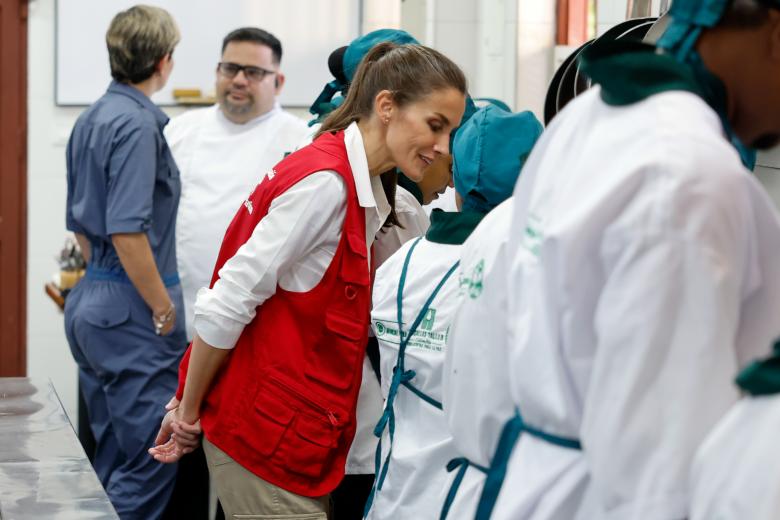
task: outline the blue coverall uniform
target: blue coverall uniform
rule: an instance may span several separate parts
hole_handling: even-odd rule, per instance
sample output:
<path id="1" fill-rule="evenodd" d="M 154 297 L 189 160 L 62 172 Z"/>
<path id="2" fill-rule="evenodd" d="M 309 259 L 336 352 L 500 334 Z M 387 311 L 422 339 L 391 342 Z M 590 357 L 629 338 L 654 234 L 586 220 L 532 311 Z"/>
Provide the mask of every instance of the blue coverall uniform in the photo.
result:
<path id="1" fill-rule="evenodd" d="M 164 412 L 164 405 L 174 394 L 177 384 L 177 367 L 186 344 L 182 295 L 176 268 L 175 243 L 175 220 L 180 194 L 179 172 L 162 133 L 169 118 L 139 89 L 113 81 L 104 95 L 78 118 L 67 147 L 67 229 L 84 235 L 91 243 L 91 256 L 86 276 L 68 296 L 65 309 L 66 336 L 79 369 L 80 381 L 97 446 L 93 465 L 121 519 L 153 519 L 161 517 L 173 488 L 177 466 L 159 464 L 146 451 L 152 446 Z M 174 330 L 164 338 L 155 334 L 151 310 L 130 281 L 121 264 L 110 237 L 116 233 L 146 233 L 159 272 L 176 307 L 178 317 Z"/>

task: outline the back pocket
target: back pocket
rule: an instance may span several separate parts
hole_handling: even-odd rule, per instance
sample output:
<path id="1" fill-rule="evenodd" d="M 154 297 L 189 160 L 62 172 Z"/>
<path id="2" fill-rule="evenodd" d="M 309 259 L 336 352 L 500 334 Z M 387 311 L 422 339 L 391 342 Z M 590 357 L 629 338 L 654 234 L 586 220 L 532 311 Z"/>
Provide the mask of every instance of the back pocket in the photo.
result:
<path id="1" fill-rule="evenodd" d="M 91 305 L 84 308 L 81 312 L 81 316 L 86 322 L 95 327 L 104 329 L 116 327 L 128 321 L 130 314 L 129 306 L 125 305 L 115 305 L 99 306 Z"/>

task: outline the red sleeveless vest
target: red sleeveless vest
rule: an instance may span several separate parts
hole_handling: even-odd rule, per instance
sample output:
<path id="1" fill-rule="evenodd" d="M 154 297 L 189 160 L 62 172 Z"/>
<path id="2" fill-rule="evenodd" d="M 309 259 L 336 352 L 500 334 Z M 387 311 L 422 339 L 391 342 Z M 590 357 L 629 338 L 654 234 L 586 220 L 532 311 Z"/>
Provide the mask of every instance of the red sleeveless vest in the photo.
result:
<path id="1" fill-rule="evenodd" d="M 343 478 L 346 458 L 355 432 L 355 413 L 370 315 L 370 279 L 365 236 L 365 211 L 359 204 L 342 132 L 320 136 L 315 142 L 282 160 L 257 187 L 238 212 L 227 230 L 216 264 L 212 285 L 218 278 L 218 271 L 250 237 L 257 224 L 266 214 L 273 200 L 297 182 L 316 171 L 334 170 L 343 178 L 347 191 L 346 213 L 342 234 L 334 257 L 323 278 L 315 288 L 305 293 L 288 292 L 277 286 L 276 293 L 257 308 L 256 318 L 246 327 L 210 389 L 201 411 L 201 424 L 206 437 L 245 468 L 267 481 L 299 495 L 315 497 L 325 495 L 334 489 Z M 179 399 L 183 389 L 189 357 L 189 349 L 180 367 Z"/>

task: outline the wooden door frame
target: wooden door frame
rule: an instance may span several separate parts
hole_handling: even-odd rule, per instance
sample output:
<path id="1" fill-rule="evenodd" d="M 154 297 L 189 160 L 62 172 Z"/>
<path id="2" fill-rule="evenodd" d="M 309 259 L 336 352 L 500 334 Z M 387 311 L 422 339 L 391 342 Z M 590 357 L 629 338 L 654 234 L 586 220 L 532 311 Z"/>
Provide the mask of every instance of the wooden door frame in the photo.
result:
<path id="1" fill-rule="evenodd" d="M 556 40 L 556 45 L 574 45 L 579 46 L 587 41 L 588 35 L 588 0 L 556 0 L 556 19 L 557 23 Z"/>
<path id="2" fill-rule="evenodd" d="M 26 376 L 26 327 L 27 229 L 27 29 L 28 0 L 0 0 L 0 278 L 0 376 Z"/>

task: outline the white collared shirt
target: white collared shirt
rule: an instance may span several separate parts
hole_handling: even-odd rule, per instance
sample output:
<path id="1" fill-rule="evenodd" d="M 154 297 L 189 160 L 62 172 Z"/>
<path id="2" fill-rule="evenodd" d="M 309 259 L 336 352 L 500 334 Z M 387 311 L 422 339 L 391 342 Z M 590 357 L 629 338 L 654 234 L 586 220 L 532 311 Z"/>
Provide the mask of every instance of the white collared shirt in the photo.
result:
<path id="1" fill-rule="evenodd" d="M 309 129 L 301 119 L 286 112 L 277 104 L 272 110 L 244 124 L 236 124 L 227 119 L 218 105 L 189 111 L 171 120 L 165 130 L 167 140 L 181 173 L 182 192 L 177 215 L 176 240 L 178 270 L 181 281 L 188 339 L 192 339 L 195 297 L 200 288 L 209 286 L 221 243 L 228 225 L 243 201 L 266 172 L 284 158 L 285 154 L 292 152 Z"/>
<path id="2" fill-rule="evenodd" d="M 256 308 L 275 293 L 278 286 L 289 292 L 308 292 L 319 283 L 331 262 L 337 249 L 346 212 L 346 187 L 342 179 L 334 170 L 323 170 L 310 175 L 291 187 L 272 202 L 267 214 L 258 224 L 250 237 L 222 267 L 219 272 L 220 278 L 211 289 L 202 287 L 198 292 L 195 308 L 194 328 L 199 336 L 207 343 L 217 348 L 230 349 L 234 347 L 244 328 L 255 316 Z M 348 159 L 352 170 L 359 203 L 366 211 L 366 242 L 369 253 L 368 270 L 370 265 L 370 246 L 390 211 L 379 176 L 370 177 L 363 141 L 357 124 L 353 123 L 345 131 L 344 136 Z"/>

